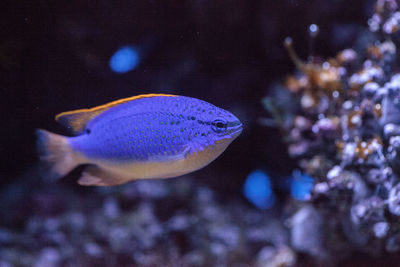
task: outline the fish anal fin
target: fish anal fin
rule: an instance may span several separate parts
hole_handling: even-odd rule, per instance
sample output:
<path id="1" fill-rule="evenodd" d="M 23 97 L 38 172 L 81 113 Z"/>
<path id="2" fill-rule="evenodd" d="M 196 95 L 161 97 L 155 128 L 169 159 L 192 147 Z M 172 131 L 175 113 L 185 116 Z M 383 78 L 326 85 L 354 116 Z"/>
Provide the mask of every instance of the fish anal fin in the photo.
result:
<path id="1" fill-rule="evenodd" d="M 69 129 L 76 134 L 82 133 L 85 128 L 86 124 L 91 120 L 105 111 L 115 106 L 132 101 L 144 98 L 164 96 L 167 97 L 176 97 L 176 95 L 162 94 L 143 94 L 136 96 L 125 98 L 119 100 L 113 101 L 103 105 L 97 106 L 93 108 L 87 109 L 81 109 L 70 111 L 64 112 L 59 114 L 55 116 L 56 121 Z"/>
<path id="2" fill-rule="evenodd" d="M 124 183 L 128 181 L 129 180 L 124 177 L 122 177 L 117 174 L 108 171 L 103 169 L 102 168 L 95 165 L 91 165 L 91 166 L 86 167 L 78 181 L 78 184 L 86 186 L 111 186 L 118 185 Z"/>

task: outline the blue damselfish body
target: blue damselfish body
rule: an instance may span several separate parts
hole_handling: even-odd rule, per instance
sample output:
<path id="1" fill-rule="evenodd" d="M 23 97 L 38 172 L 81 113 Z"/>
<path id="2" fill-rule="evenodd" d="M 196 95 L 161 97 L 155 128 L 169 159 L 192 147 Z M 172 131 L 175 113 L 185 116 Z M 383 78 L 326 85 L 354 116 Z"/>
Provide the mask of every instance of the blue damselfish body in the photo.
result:
<path id="1" fill-rule="evenodd" d="M 242 123 L 230 112 L 198 99 L 183 96 L 160 94 L 146 94 L 115 101 L 93 108 L 64 112 L 56 116 L 57 121 L 71 130 L 74 136 L 70 137 L 63 136 L 39 129 L 37 130 L 38 144 L 41 159 L 50 163 L 53 171 L 58 177 L 62 177 L 79 165 L 89 163 L 78 182 L 82 185 L 90 185 L 105 186 L 122 184 L 137 179 L 151 179 L 175 177 L 198 170 L 217 158 L 242 131 Z"/>

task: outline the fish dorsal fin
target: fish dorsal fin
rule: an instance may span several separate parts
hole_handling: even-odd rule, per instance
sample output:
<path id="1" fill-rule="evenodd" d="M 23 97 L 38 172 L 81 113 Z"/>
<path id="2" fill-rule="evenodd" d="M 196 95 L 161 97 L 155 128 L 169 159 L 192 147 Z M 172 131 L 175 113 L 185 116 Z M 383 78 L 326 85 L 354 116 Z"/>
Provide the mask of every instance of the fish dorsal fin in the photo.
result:
<path id="1" fill-rule="evenodd" d="M 111 108 L 121 104 L 140 99 L 145 98 L 164 96 L 169 97 L 176 97 L 176 95 L 162 94 L 143 94 L 118 100 L 110 102 L 109 103 L 92 108 L 88 109 L 81 109 L 70 111 L 64 112 L 59 114 L 55 116 L 56 121 L 71 130 L 73 134 L 79 134 L 83 132 L 88 122 L 105 111 Z"/>

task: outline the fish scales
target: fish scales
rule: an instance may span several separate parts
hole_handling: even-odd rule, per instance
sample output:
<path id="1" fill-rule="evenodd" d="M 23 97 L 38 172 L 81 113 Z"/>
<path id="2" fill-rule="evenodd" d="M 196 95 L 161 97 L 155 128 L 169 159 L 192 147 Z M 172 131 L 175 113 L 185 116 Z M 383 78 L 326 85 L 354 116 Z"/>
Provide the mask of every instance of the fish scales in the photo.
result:
<path id="1" fill-rule="evenodd" d="M 212 122 L 206 120 L 202 115 L 206 110 L 217 113 L 213 106 L 203 101 L 194 101 L 190 98 L 180 97 L 168 102 L 165 101 L 167 97 L 161 97 L 157 98 L 147 98 L 123 104 L 100 115 L 87 126 L 87 131 L 90 131 L 90 135 L 86 135 L 86 138 L 79 137 L 71 140 L 70 144 L 76 149 L 83 152 L 86 156 L 98 158 L 113 158 L 117 160 L 139 160 L 144 161 L 151 157 L 166 155 L 171 155 L 183 149 L 184 144 L 192 140 L 198 139 L 202 139 L 202 146 L 208 146 L 211 142 L 208 137 L 210 130 L 208 125 Z M 199 145 L 195 148 L 199 149 Z"/>
<path id="2" fill-rule="evenodd" d="M 78 136 L 65 138 L 68 147 L 79 161 L 88 162 L 100 166 L 104 169 L 128 177 L 130 171 L 133 176 L 144 176 L 132 178 L 164 178 L 186 173 L 204 166 L 216 157 L 240 134 L 242 127 L 241 123 L 234 115 L 207 102 L 193 98 L 181 96 L 161 95 L 152 97 L 141 96 L 134 100 L 118 103 L 107 109 L 107 105 L 99 106 L 105 111 L 98 112 L 98 108 L 68 112 L 57 116 L 65 121 L 71 120 L 70 124 L 78 129 L 83 129 Z M 153 168 L 160 168 L 156 171 L 147 170 L 146 166 Z M 113 184 L 102 180 L 102 185 Z M 124 164 L 124 170 L 117 169 Z M 173 163 L 176 165 L 167 165 L 163 163 Z M 86 125 L 79 125 L 87 120 Z M 163 174 L 162 167 L 167 173 Z M 142 171 L 135 172 L 138 168 Z M 219 151 L 210 152 L 215 149 Z"/>

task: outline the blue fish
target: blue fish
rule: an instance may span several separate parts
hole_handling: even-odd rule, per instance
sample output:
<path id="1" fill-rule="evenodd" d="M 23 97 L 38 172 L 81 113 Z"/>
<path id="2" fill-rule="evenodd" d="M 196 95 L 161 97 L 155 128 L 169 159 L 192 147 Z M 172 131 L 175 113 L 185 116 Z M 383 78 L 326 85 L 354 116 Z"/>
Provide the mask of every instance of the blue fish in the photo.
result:
<path id="1" fill-rule="evenodd" d="M 314 178 L 306 174 L 299 171 L 300 170 L 294 170 L 292 174 L 291 180 L 290 189 L 291 196 L 295 199 L 305 201 L 310 199 L 312 190 L 314 186 Z"/>
<path id="2" fill-rule="evenodd" d="M 266 173 L 261 170 L 255 170 L 248 175 L 243 186 L 243 193 L 248 200 L 254 205 L 258 208 L 263 210 L 271 208 L 275 204 L 276 200 L 275 194 L 274 194 L 270 177 Z"/>
<path id="3" fill-rule="evenodd" d="M 71 137 L 62 136 L 40 129 L 36 130 L 38 141 L 38 147 L 41 159 L 50 163 L 57 176 L 62 177 L 80 164 L 90 164 L 83 173 L 78 183 L 84 185 L 108 186 L 121 184 L 138 179 L 148 179 L 167 178 L 179 176 L 195 171 L 205 166 L 217 158 L 242 131 L 242 123 L 231 113 L 204 101 L 189 97 L 163 94 L 146 94 L 119 100 L 93 108 L 64 112 L 56 116 L 57 121 L 71 130 L 75 136 Z"/>
<path id="4" fill-rule="evenodd" d="M 140 55 L 138 49 L 132 46 L 124 46 L 119 49 L 114 53 L 109 62 L 110 67 L 114 72 L 121 73 L 125 73 L 130 71 L 134 69 L 139 65 L 140 61 Z"/>

